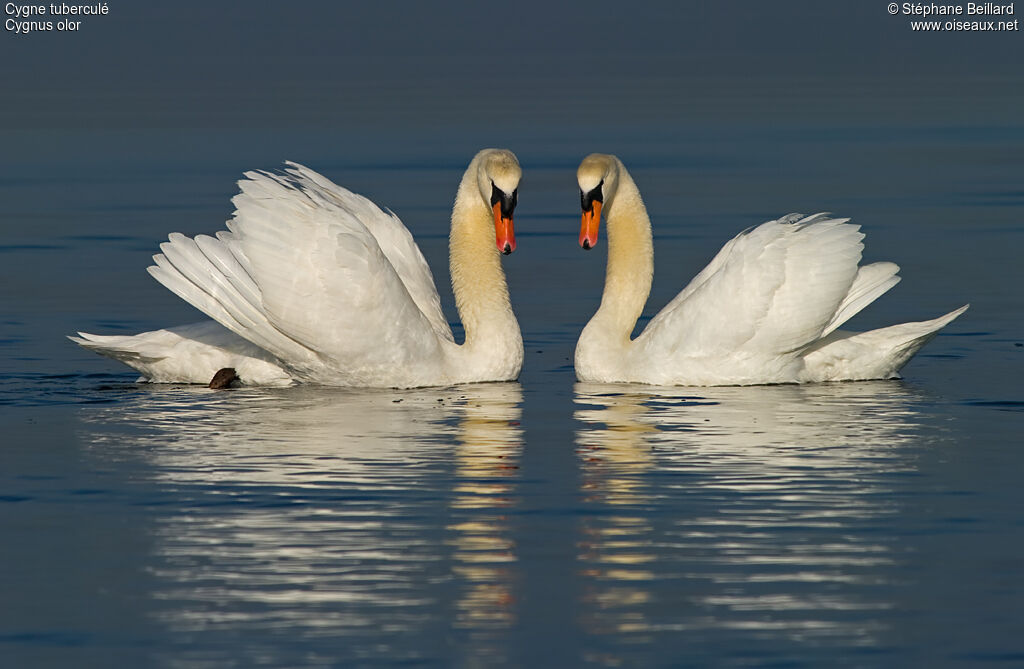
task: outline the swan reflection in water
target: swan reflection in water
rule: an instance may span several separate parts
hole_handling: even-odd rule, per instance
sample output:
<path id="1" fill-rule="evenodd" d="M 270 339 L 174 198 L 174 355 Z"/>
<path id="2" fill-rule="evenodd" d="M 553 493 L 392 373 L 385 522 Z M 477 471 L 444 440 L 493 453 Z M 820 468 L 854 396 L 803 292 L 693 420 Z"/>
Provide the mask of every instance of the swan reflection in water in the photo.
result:
<path id="1" fill-rule="evenodd" d="M 412 652 L 408 634 L 441 639 L 454 626 L 467 637 L 466 652 L 476 655 L 492 652 L 491 636 L 514 622 L 511 568 L 516 558 L 507 523 L 507 509 L 516 503 L 516 475 L 522 448 L 521 387 L 516 383 L 492 383 L 423 390 L 257 389 L 217 392 L 192 387 L 141 389 L 139 399 L 87 416 L 90 443 L 108 457 L 141 457 L 157 488 L 170 494 L 176 510 L 158 517 L 152 571 L 159 578 L 164 623 L 177 631 L 200 634 L 205 630 L 287 633 L 298 640 L 350 636 L 353 654 L 393 644 Z M 453 611 L 450 619 L 438 620 L 437 609 Z M 429 586 L 455 580 L 458 588 Z"/>
<path id="2" fill-rule="evenodd" d="M 585 515 L 580 555 L 586 628 L 592 635 L 611 634 L 642 644 L 660 632 L 697 631 L 708 644 L 749 633 L 753 651 L 759 640 L 786 638 L 814 643 L 874 642 L 883 629 L 871 613 L 892 607 L 889 577 L 895 558 L 884 533 L 874 527 L 899 509 L 892 496 L 891 477 L 913 470 L 904 445 L 922 438 L 918 411 L 922 398 L 897 382 L 716 388 L 664 388 L 630 385 L 576 384 L 576 438 L 586 502 L 599 512 Z"/>

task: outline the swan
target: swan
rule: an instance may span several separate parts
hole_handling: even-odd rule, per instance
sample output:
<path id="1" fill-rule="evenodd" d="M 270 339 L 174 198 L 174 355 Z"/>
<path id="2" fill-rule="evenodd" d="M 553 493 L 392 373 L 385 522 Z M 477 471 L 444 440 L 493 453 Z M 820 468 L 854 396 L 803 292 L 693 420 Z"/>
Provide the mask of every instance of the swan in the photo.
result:
<path id="1" fill-rule="evenodd" d="M 457 344 L 442 311 L 431 271 L 409 231 L 396 216 L 301 165 L 289 162 L 283 173 L 247 172 L 234 199 L 234 216 L 217 236 L 171 234 L 148 270 L 158 281 L 214 320 L 128 336 L 102 336 L 79 332 L 71 341 L 132 366 L 151 382 L 208 383 L 220 369 L 237 375 L 239 383 L 255 385 L 289 385 L 300 382 L 339 386 L 407 388 L 517 379 L 524 357 L 521 331 L 512 309 L 500 256 L 516 249 L 513 220 L 521 169 L 514 153 L 503 149 L 484 149 L 472 159 L 459 185 L 452 213 L 450 235 L 450 273 L 457 308 L 465 328 L 464 344 Z"/>
<path id="2" fill-rule="evenodd" d="M 931 321 L 905 323 L 861 333 L 837 330 L 843 323 L 897 283 L 899 266 L 888 261 L 859 266 L 863 244 L 859 226 L 822 214 L 807 216 L 791 214 L 742 232 L 725 245 L 711 262 L 631 340 L 631 334 L 649 295 L 653 274 L 652 228 L 637 186 L 619 158 L 607 154 L 591 154 L 582 161 L 577 172 L 583 210 L 579 243 L 586 250 L 596 246 L 602 212 L 607 222 L 608 254 L 605 285 L 600 306 L 579 337 L 575 353 L 575 368 L 579 381 L 702 386 L 771 384 L 899 378 L 899 370 L 936 332 L 966 310 L 969 304 Z"/>

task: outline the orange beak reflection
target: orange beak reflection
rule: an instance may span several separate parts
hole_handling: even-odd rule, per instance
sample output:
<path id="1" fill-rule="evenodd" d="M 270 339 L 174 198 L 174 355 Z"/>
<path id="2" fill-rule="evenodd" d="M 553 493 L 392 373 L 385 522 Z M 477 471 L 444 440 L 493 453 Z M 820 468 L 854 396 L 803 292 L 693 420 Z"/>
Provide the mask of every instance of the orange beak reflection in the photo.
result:
<path id="1" fill-rule="evenodd" d="M 602 203 L 596 200 L 592 202 L 592 208 L 588 211 L 583 211 L 581 225 L 579 240 L 579 244 L 583 249 L 588 250 L 594 247 L 597 243 L 600 220 L 600 214 L 602 207 Z"/>
<path id="2" fill-rule="evenodd" d="M 501 202 L 496 202 L 493 206 L 494 219 L 496 234 L 496 244 L 498 249 L 502 254 L 507 255 L 511 253 L 516 249 L 516 245 L 513 220 L 511 216 L 506 217 L 502 215 L 501 206 Z"/>

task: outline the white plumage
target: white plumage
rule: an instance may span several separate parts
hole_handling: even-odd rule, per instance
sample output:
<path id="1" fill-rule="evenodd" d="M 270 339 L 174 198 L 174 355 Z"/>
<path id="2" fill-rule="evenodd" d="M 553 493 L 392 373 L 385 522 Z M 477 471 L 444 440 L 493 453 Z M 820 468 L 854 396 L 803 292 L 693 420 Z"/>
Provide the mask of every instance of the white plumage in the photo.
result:
<path id="1" fill-rule="evenodd" d="M 452 223 L 452 271 L 457 300 L 474 309 L 466 325 L 466 344 L 457 345 L 444 315 L 430 269 L 411 235 L 398 217 L 303 166 L 291 162 L 284 173 L 248 172 L 239 183 L 241 191 L 233 200 L 235 215 L 216 236 L 171 234 L 149 271 L 158 281 L 216 321 L 123 337 L 104 337 L 82 333 L 74 342 L 129 364 L 151 381 L 206 383 L 221 367 L 234 367 L 244 384 L 308 382 L 345 386 L 409 387 L 516 378 L 522 363 L 522 344 L 494 241 L 490 187 L 500 188 L 512 198 L 521 174 L 513 153 L 488 148 L 473 158 L 460 186 Z"/>
<path id="2" fill-rule="evenodd" d="M 859 267 L 864 237 L 857 225 L 822 214 L 805 217 L 797 213 L 751 228 L 729 241 L 709 264 L 631 341 L 630 334 L 647 298 L 654 270 L 650 223 L 637 188 L 622 163 L 614 156 L 595 154 L 584 160 L 577 174 L 582 192 L 602 197 L 609 239 L 608 271 L 601 307 L 581 334 L 576 351 L 576 374 L 583 381 L 649 383 L 663 385 L 737 385 L 891 378 L 942 327 L 964 312 L 965 306 L 930 322 L 907 323 L 860 334 L 842 331 L 837 328 L 897 283 L 898 266 L 887 261 Z M 583 236 L 597 240 L 595 214 L 585 212 Z"/>

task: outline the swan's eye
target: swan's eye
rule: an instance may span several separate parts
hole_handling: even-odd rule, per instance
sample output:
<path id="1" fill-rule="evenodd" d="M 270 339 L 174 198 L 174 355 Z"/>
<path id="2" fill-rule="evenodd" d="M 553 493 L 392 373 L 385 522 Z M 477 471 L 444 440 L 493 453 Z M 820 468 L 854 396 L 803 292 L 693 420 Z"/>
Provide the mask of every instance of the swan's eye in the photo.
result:
<path id="1" fill-rule="evenodd" d="M 584 212 L 588 212 L 592 210 L 593 206 L 593 202 L 603 203 L 603 193 L 602 189 L 603 185 L 603 179 L 596 187 L 588 192 L 584 192 L 581 188 L 581 207 Z"/>

